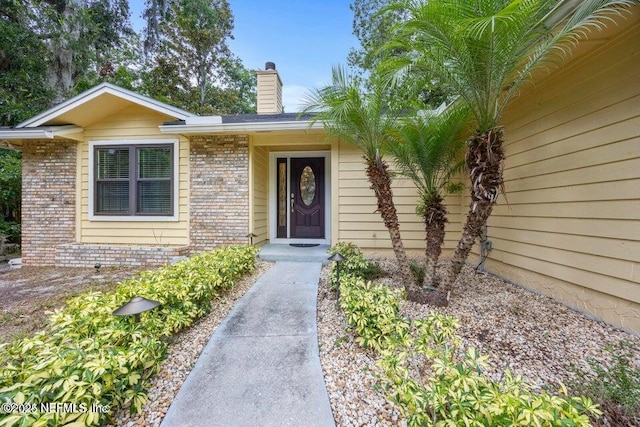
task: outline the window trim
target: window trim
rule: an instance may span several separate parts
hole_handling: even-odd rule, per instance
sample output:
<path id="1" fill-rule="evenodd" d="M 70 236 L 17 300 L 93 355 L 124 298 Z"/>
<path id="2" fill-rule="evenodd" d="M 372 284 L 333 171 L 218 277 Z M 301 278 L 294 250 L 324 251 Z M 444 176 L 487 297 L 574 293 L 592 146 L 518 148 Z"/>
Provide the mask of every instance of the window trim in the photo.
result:
<path id="1" fill-rule="evenodd" d="M 175 139 L 153 139 L 135 140 L 103 140 L 89 141 L 88 188 L 88 197 L 89 221 L 115 221 L 126 222 L 145 221 L 160 222 L 179 221 L 179 215 L 179 140 Z M 146 215 L 126 214 L 122 215 L 105 213 L 95 213 L 96 203 L 95 196 L 97 183 L 95 179 L 96 171 L 96 158 L 95 154 L 96 148 L 102 148 L 123 146 L 141 146 L 143 145 L 171 145 L 173 153 L 172 174 L 172 214 L 168 215 L 159 214 L 151 215 Z M 137 152 L 135 155 L 137 159 Z"/>

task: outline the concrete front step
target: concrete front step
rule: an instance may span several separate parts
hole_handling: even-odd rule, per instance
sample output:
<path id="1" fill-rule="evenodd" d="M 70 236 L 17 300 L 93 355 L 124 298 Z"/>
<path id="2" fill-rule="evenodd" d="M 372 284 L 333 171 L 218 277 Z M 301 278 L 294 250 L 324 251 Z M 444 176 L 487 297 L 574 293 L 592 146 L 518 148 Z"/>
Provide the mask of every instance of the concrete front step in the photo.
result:
<path id="1" fill-rule="evenodd" d="M 273 262 L 283 261 L 296 262 L 319 262 L 324 263 L 328 262 L 329 255 L 327 252 L 329 245 L 322 245 L 311 247 L 296 247 L 285 244 L 268 244 L 261 247 L 258 257 L 262 260 Z"/>

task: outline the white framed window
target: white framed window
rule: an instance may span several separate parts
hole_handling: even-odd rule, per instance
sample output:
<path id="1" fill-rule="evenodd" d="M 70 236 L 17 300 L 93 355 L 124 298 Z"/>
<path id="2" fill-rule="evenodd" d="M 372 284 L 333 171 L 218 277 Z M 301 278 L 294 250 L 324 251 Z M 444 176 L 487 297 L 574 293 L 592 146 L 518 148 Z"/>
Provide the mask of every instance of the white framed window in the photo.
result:
<path id="1" fill-rule="evenodd" d="M 178 157 L 179 145 L 177 140 L 167 140 L 94 141 L 89 142 L 89 216 L 92 221 L 178 221 Z"/>

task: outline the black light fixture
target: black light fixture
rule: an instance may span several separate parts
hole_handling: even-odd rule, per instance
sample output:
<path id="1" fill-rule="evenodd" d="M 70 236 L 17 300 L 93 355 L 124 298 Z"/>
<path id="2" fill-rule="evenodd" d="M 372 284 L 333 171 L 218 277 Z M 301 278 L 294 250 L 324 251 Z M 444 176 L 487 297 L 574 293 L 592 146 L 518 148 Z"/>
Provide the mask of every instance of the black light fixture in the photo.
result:
<path id="1" fill-rule="evenodd" d="M 327 259 L 330 261 L 336 262 L 336 266 L 337 296 L 337 303 L 339 303 L 340 297 L 340 264 L 341 262 L 346 260 L 346 258 L 341 255 L 342 254 L 336 252 L 336 253 Z"/>
<path id="2" fill-rule="evenodd" d="M 250 244 L 253 245 L 253 239 L 258 236 L 252 232 L 251 232 L 245 237 L 248 237 L 250 241 Z"/>
<path id="3" fill-rule="evenodd" d="M 140 321 L 140 315 L 141 313 L 155 308 L 159 306 L 160 302 L 154 300 L 150 300 L 143 297 L 135 296 L 130 299 L 130 301 L 114 311 L 113 315 L 119 316 L 123 316 L 134 315 L 136 323 Z"/>
<path id="4" fill-rule="evenodd" d="M 96 274 L 99 274 L 99 271 L 101 267 L 101 264 L 100 263 L 96 263 L 94 266 L 95 270 L 96 270 Z"/>

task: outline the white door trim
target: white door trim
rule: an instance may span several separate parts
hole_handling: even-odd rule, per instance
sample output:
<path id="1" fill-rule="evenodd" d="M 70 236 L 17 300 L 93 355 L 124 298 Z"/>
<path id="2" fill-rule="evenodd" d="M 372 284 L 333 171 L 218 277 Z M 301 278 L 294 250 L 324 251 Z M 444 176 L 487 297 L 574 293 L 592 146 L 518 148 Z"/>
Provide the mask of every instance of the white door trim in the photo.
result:
<path id="1" fill-rule="evenodd" d="M 331 152 L 328 150 L 324 151 L 284 151 L 270 152 L 269 157 L 269 234 L 270 243 L 275 244 L 306 243 L 331 244 Z M 307 239 L 277 238 L 277 158 L 287 158 L 287 183 L 290 184 L 290 164 L 289 160 L 292 158 L 305 158 L 307 157 L 323 157 L 325 165 L 324 168 L 325 192 L 324 196 L 325 212 L 324 224 L 325 228 L 325 239 Z M 287 236 L 290 236 L 290 210 L 287 208 Z M 287 190 L 287 206 L 289 206 L 290 200 L 290 192 Z"/>

